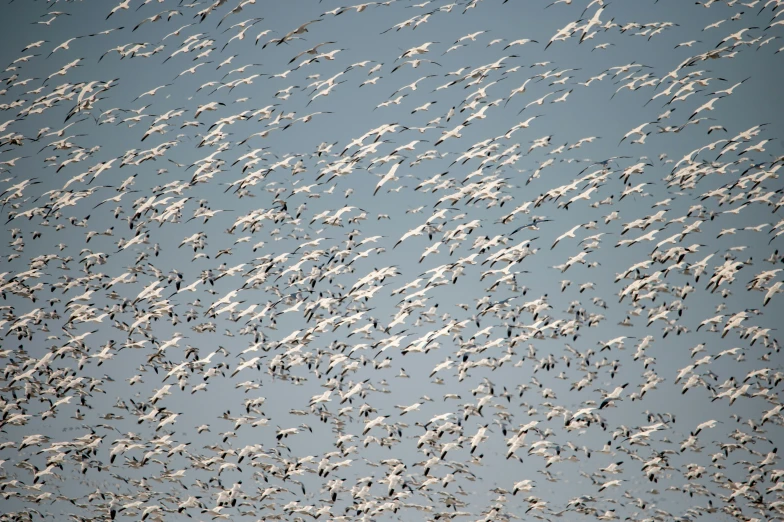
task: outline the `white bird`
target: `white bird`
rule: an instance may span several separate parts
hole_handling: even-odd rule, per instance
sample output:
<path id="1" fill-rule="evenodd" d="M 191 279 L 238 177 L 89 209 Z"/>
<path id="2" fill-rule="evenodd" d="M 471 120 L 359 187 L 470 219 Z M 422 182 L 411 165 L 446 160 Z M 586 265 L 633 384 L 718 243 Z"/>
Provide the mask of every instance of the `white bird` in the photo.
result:
<path id="1" fill-rule="evenodd" d="M 575 232 L 584 225 L 578 224 L 573 227 L 569 230 L 557 238 L 556 238 L 551 247 L 551 251 L 562 239 L 568 238 L 567 237 L 571 238 L 575 238 Z"/>
<path id="2" fill-rule="evenodd" d="M 399 167 L 403 162 L 405 160 L 400 160 L 399 162 L 395 163 L 385 175 L 383 175 L 381 179 L 377 184 L 373 193 L 374 197 L 382 186 L 389 181 L 396 180 L 398 179 L 395 174 Z"/>

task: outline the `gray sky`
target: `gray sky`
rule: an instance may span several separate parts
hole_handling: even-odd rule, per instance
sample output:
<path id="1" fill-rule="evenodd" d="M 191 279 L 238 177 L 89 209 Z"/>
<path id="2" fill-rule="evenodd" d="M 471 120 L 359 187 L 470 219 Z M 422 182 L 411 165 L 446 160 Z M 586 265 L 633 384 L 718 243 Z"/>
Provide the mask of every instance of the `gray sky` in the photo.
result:
<path id="1" fill-rule="evenodd" d="M 351 7 L 329 2 L 185 2 L 131 0 L 124 9 L 98 2 L 10 2 L 4 9 L 0 109 L 0 186 L 6 245 L 0 283 L 3 295 L 0 466 L 4 519 L 37 509 L 32 518 L 82 518 L 151 519 L 304 519 L 433 520 L 456 510 L 477 521 L 525 517 L 608 520 L 709 516 L 745 520 L 781 519 L 777 443 L 781 438 L 782 363 L 778 342 L 780 266 L 782 121 L 776 98 L 782 79 L 780 10 L 759 2 L 534 2 L 490 0 L 463 3 L 392 1 Z M 418 448 L 419 437 L 449 422 L 456 426 Z M 521 447 L 508 459 L 508 447 L 527 425 Z M 616 400 L 599 409 L 606 394 L 625 384 Z M 513 493 L 516 482 L 531 479 L 532 490 Z M 311 398 L 330 390 L 330 401 L 310 406 Z M 276 441 L 278 430 L 296 427 L 300 432 Z M 392 494 L 387 488 L 389 475 L 403 479 Z M 229 490 L 237 502 L 215 510 Z M 366 422 L 388 416 L 364 435 Z M 362 391 L 340 404 L 358 382 Z"/>

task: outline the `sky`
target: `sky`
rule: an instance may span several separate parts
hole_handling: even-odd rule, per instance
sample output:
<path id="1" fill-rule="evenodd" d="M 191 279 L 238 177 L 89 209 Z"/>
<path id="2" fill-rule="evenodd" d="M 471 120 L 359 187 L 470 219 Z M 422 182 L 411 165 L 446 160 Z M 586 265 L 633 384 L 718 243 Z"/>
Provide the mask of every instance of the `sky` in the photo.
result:
<path id="1" fill-rule="evenodd" d="M 14 1 L 3 7 L 0 110 L 0 189 L 5 244 L 0 279 L 1 519 L 230 520 L 310 519 L 433 520 L 462 515 L 472 520 L 560 519 L 779 519 L 782 360 L 777 339 L 783 295 L 779 252 L 784 144 L 777 85 L 782 84 L 780 12 L 772 3 L 647 1 L 393 1 L 377 3 L 131 0 L 125 3 Z M 515 484 L 528 479 L 532 489 L 515 493 Z M 508 456 L 516 434 L 522 446 Z"/>

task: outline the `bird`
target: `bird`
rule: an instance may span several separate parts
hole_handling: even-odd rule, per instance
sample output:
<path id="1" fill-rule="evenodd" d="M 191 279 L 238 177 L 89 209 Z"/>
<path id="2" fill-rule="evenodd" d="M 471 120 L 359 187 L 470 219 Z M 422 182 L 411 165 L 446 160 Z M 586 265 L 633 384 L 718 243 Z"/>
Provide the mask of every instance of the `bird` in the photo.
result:
<path id="1" fill-rule="evenodd" d="M 395 174 L 397 170 L 404 160 L 401 160 L 393 165 L 377 184 L 373 193 L 374 197 L 383 185 L 389 181 L 396 179 L 398 179 Z"/>
<path id="2" fill-rule="evenodd" d="M 557 244 L 563 239 L 567 238 L 567 237 L 571 238 L 575 238 L 575 232 L 584 225 L 578 224 L 573 227 L 569 230 L 560 236 L 556 238 L 550 248 L 551 250 L 554 249 Z"/>
<path id="3" fill-rule="evenodd" d="M 106 18 L 106 20 L 114 14 L 120 10 L 129 10 L 130 4 L 130 0 L 122 0 L 117 6 L 113 7 L 109 13 Z"/>

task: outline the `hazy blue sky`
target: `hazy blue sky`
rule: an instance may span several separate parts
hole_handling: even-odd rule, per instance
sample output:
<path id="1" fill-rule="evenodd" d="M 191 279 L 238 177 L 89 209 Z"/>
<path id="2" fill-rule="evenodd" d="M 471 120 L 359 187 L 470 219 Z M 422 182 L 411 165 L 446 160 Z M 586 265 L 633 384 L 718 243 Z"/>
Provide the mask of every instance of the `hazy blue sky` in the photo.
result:
<path id="1" fill-rule="evenodd" d="M 779 251 L 784 127 L 780 106 L 782 10 L 761 2 L 592 1 L 395 1 L 346 6 L 333 2 L 184 2 L 131 0 L 127 3 L 14 1 L 3 7 L 0 100 L 0 181 L 4 242 L 2 273 L 0 467 L 3 521 L 37 510 L 31 518 L 134 519 L 211 520 L 217 513 L 231 520 L 307 519 L 324 507 L 323 518 L 429 520 L 456 509 L 475 521 L 525 517 L 576 519 L 781 519 L 778 457 L 768 455 L 784 439 L 778 411 L 783 374 L 776 329 L 783 316 Z M 431 418 L 448 412 L 460 427 L 417 449 L 419 436 L 446 422 Z M 393 458 L 405 463 L 403 495 L 386 491 Z M 537 420 L 516 457 L 506 459 L 510 437 Z M 570 421 L 624 383 L 620 400 Z M 426 486 L 423 463 L 458 442 L 428 473 L 438 481 Z M 234 486 L 238 501 L 215 511 L 219 493 Z M 471 440 L 484 424 L 490 429 L 472 456 Z M 366 421 L 388 414 L 383 426 L 362 434 Z M 306 423 L 299 433 L 277 442 L 276 432 Z M 738 273 L 709 287 L 734 259 Z M 341 396 L 362 381 L 364 391 L 341 405 Z M 330 389 L 330 401 L 311 408 L 310 399 Z M 533 489 L 512 495 L 514 484 L 531 478 Z M 326 489 L 335 477 L 344 480 L 333 501 Z M 320 477 L 319 465 L 352 461 Z M 585 263 L 559 268 L 582 251 Z M 182 241 L 201 233 L 202 249 Z M 662 467 L 653 483 L 646 473 L 653 464 Z M 289 490 L 260 498 L 270 485 Z M 396 177 L 376 186 L 397 162 Z M 718 421 L 692 439 L 698 424 Z M 419 341 L 429 351 L 404 353 Z M 401 408 L 419 402 L 422 406 L 401 416 Z M 201 505 L 177 506 L 193 495 Z M 423 233 L 397 241 L 425 223 Z M 387 277 L 361 279 L 386 268 Z M 430 375 L 448 357 L 455 363 Z M 357 481 L 372 476 L 367 493 Z M 714 330 L 699 324 L 717 316 Z M 258 364 L 234 372 L 254 356 Z M 174 412 L 174 423 L 155 429 Z M 623 335 L 623 345 L 603 346 Z"/>

